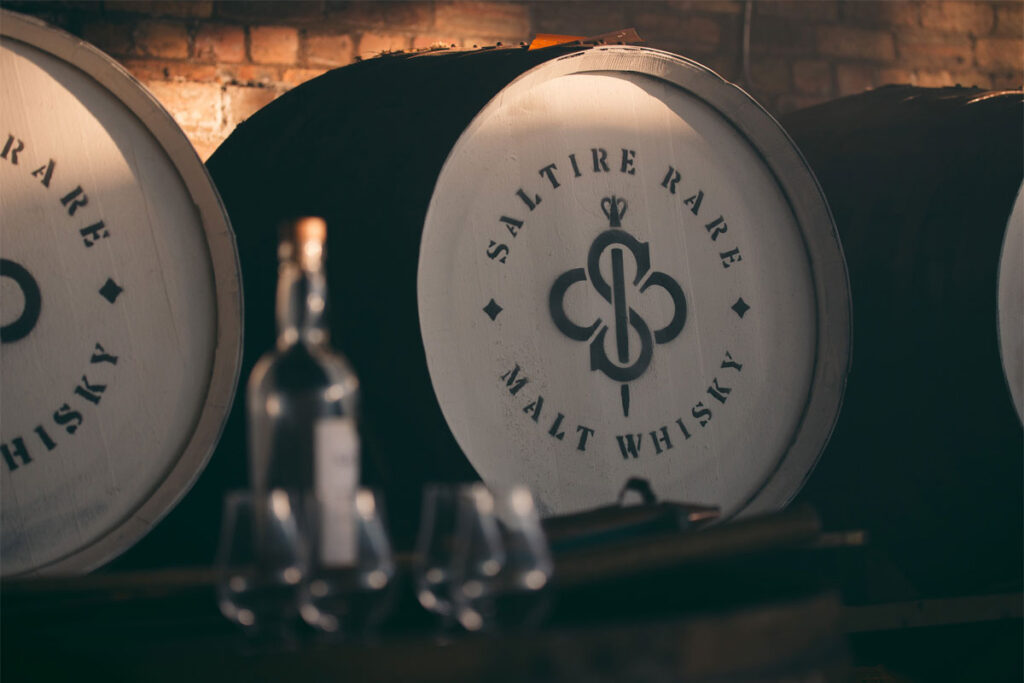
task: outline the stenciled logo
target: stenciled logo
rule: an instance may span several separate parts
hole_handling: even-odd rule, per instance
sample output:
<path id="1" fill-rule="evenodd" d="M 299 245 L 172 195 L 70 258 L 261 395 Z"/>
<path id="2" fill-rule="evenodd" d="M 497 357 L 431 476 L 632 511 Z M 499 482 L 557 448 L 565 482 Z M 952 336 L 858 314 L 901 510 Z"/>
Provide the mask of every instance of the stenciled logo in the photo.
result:
<path id="1" fill-rule="evenodd" d="M 686 299 L 680 286 L 671 276 L 659 271 L 651 271 L 649 244 L 638 240 L 620 226 L 629 205 L 626 200 L 615 195 L 601 199 L 601 208 L 611 226 L 595 238 L 588 251 L 586 268 L 579 267 L 568 270 L 556 279 L 549 292 L 549 307 L 551 316 L 558 329 L 572 340 L 590 343 L 590 371 L 600 371 L 613 381 L 621 383 L 621 398 L 624 417 L 629 415 L 629 382 L 642 376 L 652 360 L 655 344 L 665 344 L 676 338 L 683 329 L 687 314 Z M 588 325 L 578 325 L 570 319 L 565 310 L 565 295 L 573 285 L 586 281 L 612 308 L 616 360 L 611 359 L 606 350 L 606 338 L 610 327 L 600 317 Z M 650 287 L 661 287 L 673 301 L 673 315 L 668 324 L 652 332 L 646 321 L 629 303 L 639 299 L 638 295 L 627 296 L 625 258 L 628 254 L 634 263 L 636 275 L 629 286 L 642 296 Z M 608 250 L 611 273 L 610 280 L 601 269 L 603 257 Z M 639 350 L 631 348 L 630 326 L 640 340 Z"/>
<path id="2" fill-rule="evenodd" d="M 17 341 L 23 338 L 31 332 L 39 317 L 41 309 L 41 293 L 37 280 L 22 266 L 16 262 L 0 257 L 0 277 L 8 277 L 20 288 L 24 303 L 22 311 L 18 318 L 0 327 L 0 343 L 8 343 Z"/>

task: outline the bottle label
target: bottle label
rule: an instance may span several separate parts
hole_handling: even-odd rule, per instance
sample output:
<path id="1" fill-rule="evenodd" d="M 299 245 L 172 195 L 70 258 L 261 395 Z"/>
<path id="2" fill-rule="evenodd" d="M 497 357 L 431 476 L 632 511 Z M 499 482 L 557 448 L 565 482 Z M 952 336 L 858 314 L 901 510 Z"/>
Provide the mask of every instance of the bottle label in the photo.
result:
<path id="1" fill-rule="evenodd" d="M 320 524 L 319 553 L 321 562 L 327 566 L 339 566 L 355 564 L 357 550 L 357 526 L 355 514 L 355 496 L 359 478 L 359 440 L 354 421 L 350 418 L 328 418 L 317 421 L 314 430 L 314 442 L 315 492 L 319 506 Z"/>

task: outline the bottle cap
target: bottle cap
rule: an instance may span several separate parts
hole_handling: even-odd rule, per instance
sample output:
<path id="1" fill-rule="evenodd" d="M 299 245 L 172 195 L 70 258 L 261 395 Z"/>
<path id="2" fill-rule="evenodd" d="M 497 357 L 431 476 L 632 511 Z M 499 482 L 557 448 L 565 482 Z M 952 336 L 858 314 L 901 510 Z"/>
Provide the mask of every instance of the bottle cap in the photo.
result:
<path id="1" fill-rule="evenodd" d="M 280 236 L 279 258 L 298 260 L 303 267 L 314 267 L 321 261 L 326 237 L 327 227 L 324 218 L 313 216 L 305 216 L 282 222 Z"/>
<path id="2" fill-rule="evenodd" d="M 322 245 L 325 241 L 327 228 L 325 220 L 320 217 L 311 216 L 298 218 L 292 222 L 294 229 L 294 239 L 297 244 L 304 244 L 308 242 L 314 242 Z"/>

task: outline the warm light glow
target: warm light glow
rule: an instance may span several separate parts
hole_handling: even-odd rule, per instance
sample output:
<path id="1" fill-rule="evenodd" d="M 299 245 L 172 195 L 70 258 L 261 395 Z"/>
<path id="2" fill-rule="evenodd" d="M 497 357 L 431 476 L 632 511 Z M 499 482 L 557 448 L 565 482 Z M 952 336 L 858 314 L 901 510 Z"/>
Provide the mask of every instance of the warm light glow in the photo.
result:
<path id="1" fill-rule="evenodd" d="M 523 582 L 526 587 L 532 590 L 540 590 L 547 582 L 547 577 L 541 570 L 530 570 L 524 577 Z"/>
<path id="2" fill-rule="evenodd" d="M 272 417 L 276 417 L 280 415 L 281 409 L 281 403 L 279 397 L 275 395 L 267 396 L 265 403 L 265 410 L 267 414 Z"/>
<path id="3" fill-rule="evenodd" d="M 524 517 L 532 515 L 534 511 L 534 502 L 530 490 L 523 486 L 515 486 L 509 494 L 509 502 L 513 512 L 517 516 Z"/>
<path id="4" fill-rule="evenodd" d="M 318 623 L 320 619 L 320 613 L 314 606 L 307 603 L 302 605 L 300 608 L 300 613 L 302 617 L 307 623 L 314 624 Z"/>
<path id="5" fill-rule="evenodd" d="M 340 401 L 346 392 L 342 384 L 336 383 L 329 386 L 325 391 L 324 396 L 325 400 L 332 402 Z"/>
<path id="6" fill-rule="evenodd" d="M 271 492 L 270 497 L 271 511 L 276 519 L 287 519 L 292 513 L 290 500 L 287 492 L 279 489 Z"/>
<path id="7" fill-rule="evenodd" d="M 283 577 L 286 583 L 293 585 L 298 583 L 301 579 L 301 571 L 296 567 L 288 567 L 283 572 Z"/>
<path id="8" fill-rule="evenodd" d="M 308 241 L 303 246 L 303 250 L 305 258 L 319 260 L 322 254 L 323 249 L 320 243 L 313 241 Z"/>
<path id="9" fill-rule="evenodd" d="M 485 486 L 479 484 L 473 486 L 472 491 L 473 498 L 479 512 L 485 515 L 493 514 L 494 508 L 494 500 L 492 494 Z"/>
<path id="10" fill-rule="evenodd" d="M 377 570 L 373 570 L 367 577 L 367 584 L 371 589 L 378 590 L 384 588 L 388 582 L 388 578 L 385 572 L 379 569 Z"/>
<path id="11" fill-rule="evenodd" d="M 479 631 L 483 626 L 483 619 L 479 613 L 470 609 L 465 609 L 460 615 L 460 622 L 468 631 Z"/>
<path id="12" fill-rule="evenodd" d="M 437 605 L 437 599 L 431 592 L 423 590 L 418 593 L 418 600 L 423 607 L 429 610 L 434 609 Z"/>
<path id="13" fill-rule="evenodd" d="M 376 516 L 376 501 L 373 492 L 368 490 L 359 490 L 356 495 L 355 503 L 358 514 L 364 519 L 370 519 Z"/>

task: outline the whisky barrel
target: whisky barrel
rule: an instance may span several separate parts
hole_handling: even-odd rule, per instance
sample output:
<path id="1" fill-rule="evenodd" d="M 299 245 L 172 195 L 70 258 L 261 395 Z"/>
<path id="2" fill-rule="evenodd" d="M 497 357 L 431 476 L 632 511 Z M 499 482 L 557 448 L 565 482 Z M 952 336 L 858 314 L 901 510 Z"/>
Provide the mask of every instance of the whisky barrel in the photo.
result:
<path id="1" fill-rule="evenodd" d="M 0 567 L 4 576 L 89 571 L 121 553 L 147 533 L 189 489 L 210 457 L 233 399 L 241 348 L 241 298 L 237 256 L 229 224 L 212 182 L 184 134 L 150 94 L 122 68 L 94 47 L 36 20 L 0 11 L 0 202 L 3 218 L 0 233 L 0 371 L 2 378 L 0 409 Z"/>
<path id="2" fill-rule="evenodd" d="M 1018 417 L 1024 422 L 1024 185 L 1018 192 L 1007 226 L 1000 259 L 998 287 L 998 315 L 1000 352 L 1007 382 Z"/>
<path id="3" fill-rule="evenodd" d="M 832 439 L 802 497 L 816 503 L 830 527 L 868 527 L 876 544 L 919 591 L 933 593 L 1004 586 L 1019 580 L 1022 557 L 1022 430 L 1002 369 L 1019 365 L 1024 310 L 1005 293 L 1014 284 L 1020 292 L 1020 230 L 1009 218 L 1024 175 L 1022 153 L 1024 93 L 957 88 L 933 89 L 891 86 L 787 115 L 781 120 L 814 168 L 833 210 L 850 271 L 856 355 L 841 416 Z"/>
<path id="4" fill-rule="evenodd" d="M 628 478 L 644 477 L 661 498 L 720 505 L 726 518 L 780 507 L 795 495 L 827 442 L 841 399 L 849 357 L 849 303 L 844 263 L 831 218 L 814 177 L 781 127 L 747 95 L 696 62 L 641 46 L 513 48 L 385 56 L 334 70 L 287 93 L 239 126 L 207 162 L 237 233 L 244 278 L 247 339 L 243 373 L 273 341 L 274 223 L 285 215 L 316 214 L 327 217 L 332 342 L 351 358 L 363 388 L 364 473 L 368 481 L 383 486 L 400 543 L 414 530 L 420 488 L 425 481 L 479 477 L 497 489 L 518 481 L 531 485 L 546 515 L 566 513 L 612 503 Z M 238 451 L 242 431 L 234 424 L 223 447 Z"/>

